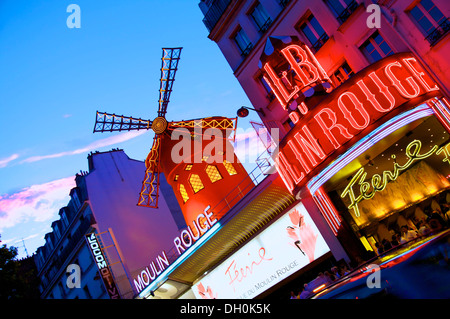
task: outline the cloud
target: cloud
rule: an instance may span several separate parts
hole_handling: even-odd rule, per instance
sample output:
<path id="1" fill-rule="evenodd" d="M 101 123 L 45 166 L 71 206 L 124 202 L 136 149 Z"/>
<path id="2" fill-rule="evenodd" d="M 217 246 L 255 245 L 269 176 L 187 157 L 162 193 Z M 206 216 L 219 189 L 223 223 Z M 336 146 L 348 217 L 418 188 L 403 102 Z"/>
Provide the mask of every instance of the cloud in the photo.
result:
<path id="1" fill-rule="evenodd" d="M 55 219 L 60 208 L 67 205 L 70 198 L 69 195 L 70 189 L 76 186 L 73 176 L 52 181 L 47 183 L 34 185 L 25 188 L 15 193 L 2 195 L 0 197 L 0 233 L 5 228 L 9 228 L 24 222 L 31 221 L 40 222 Z"/>
<path id="2" fill-rule="evenodd" d="M 241 163 L 253 163 L 259 155 L 265 151 L 265 148 L 261 141 L 256 132 L 252 127 L 244 132 L 237 132 L 234 144 L 233 144 L 235 152 Z"/>
<path id="3" fill-rule="evenodd" d="M 17 154 L 12 154 L 12 155 L 6 158 L 2 159 L 0 159 L 0 168 L 4 168 L 5 167 L 12 161 L 18 158 L 20 156 Z"/>
<path id="4" fill-rule="evenodd" d="M 35 156 L 30 157 L 25 159 L 20 162 L 22 163 L 30 163 L 47 159 L 56 158 L 67 156 L 75 155 L 85 153 L 96 150 L 100 148 L 108 146 L 113 145 L 127 141 L 143 134 L 147 132 L 146 130 L 140 130 L 138 131 L 131 131 L 124 133 L 116 135 L 103 139 L 94 142 L 84 147 L 70 151 L 61 152 L 47 155 Z"/>

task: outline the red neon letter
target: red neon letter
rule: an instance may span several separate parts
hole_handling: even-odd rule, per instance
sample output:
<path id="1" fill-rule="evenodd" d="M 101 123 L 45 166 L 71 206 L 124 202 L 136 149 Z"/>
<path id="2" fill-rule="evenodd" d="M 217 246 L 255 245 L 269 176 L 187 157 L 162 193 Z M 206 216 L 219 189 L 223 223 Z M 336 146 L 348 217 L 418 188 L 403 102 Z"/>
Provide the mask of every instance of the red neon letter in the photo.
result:
<path id="1" fill-rule="evenodd" d="M 345 92 L 339 96 L 338 101 L 338 105 L 345 117 L 355 129 L 361 130 L 367 127 L 370 122 L 370 117 L 366 110 L 364 109 L 363 105 L 352 92 Z M 352 114 L 345 105 L 342 99 L 343 99 L 344 96 L 348 96 L 350 100 L 355 107 L 355 111 L 356 109 L 360 114 L 364 120 L 364 121 L 361 125 L 357 123 L 357 122 Z"/>
<path id="2" fill-rule="evenodd" d="M 270 87 L 279 101 L 285 110 L 286 109 L 286 105 L 289 100 L 299 91 L 298 87 L 295 87 L 293 92 L 290 95 L 289 93 L 285 87 L 281 80 L 276 74 L 275 72 L 267 62 L 264 66 L 264 70 L 265 70 L 272 81 L 269 81 L 267 77 L 263 76 L 264 79 Z"/>
<path id="3" fill-rule="evenodd" d="M 317 68 L 309 61 L 306 53 L 300 46 L 296 45 L 291 45 L 281 50 L 281 52 L 286 59 L 288 61 L 292 68 L 299 77 L 304 86 L 306 86 L 318 80 L 319 78 L 319 74 Z M 299 63 L 294 57 L 293 52 L 300 58 Z M 305 73 L 305 69 L 307 70 Z"/>
<path id="4" fill-rule="evenodd" d="M 291 166 L 284 155 L 280 150 L 278 154 L 276 161 L 278 171 L 284 182 L 289 191 L 291 191 L 294 189 L 295 185 L 299 183 L 304 177 L 305 176 L 303 172 L 300 175 L 296 167 Z"/>
<path id="5" fill-rule="evenodd" d="M 315 115 L 314 117 L 336 150 L 341 146 L 341 145 L 330 131 L 334 128 L 337 128 L 342 136 L 347 139 L 352 139 L 353 135 L 349 133 L 346 127 L 341 124 L 337 124 L 337 120 L 336 115 L 332 110 L 328 108 L 324 108 Z M 327 125 L 322 117 L 323 112 L 327 114 L 328 118 L 332 122 L 330 126 Z"/>
<path id="6" fill-rule="evenodd" d="M 416 62 L 417 64 L 417 60 L 414 58 L 407 58 L 403 59 L 404 62 L 407 67 L 419 81 L 422 84 L 426 91 L 430 91 L 439 90 L 439 88 L 436 84 L 432 87 L 429 86 L 423 78 L 423 77 L 425 74 L 424 72 L 420 72 L 415 68 L 413 66 L 410 61 L 410 60 Z"/>
<path id="7" fill-rule="evenodd" d="M 300 118 L 297 112 L 293 111 L 295 112 L 290 112 L 289 114 L 289 118 L 291 119 L 294 124 L 296 124 L 300 119 Z"/>
<path id="8" fill-rule="evenodd" d="M 414 92 L 413 94 L 408 93 L 404 87 L 400 82 L 395 76 L 392 71 L 391 68 L 395 66 L 401 68 L 402 66 L 398 61 L 397 62 L 393 62 L 389 64 L 385 67 L 385 73 L 390 80 L 392 84 L 396 87 L 400 94 L 406 98 L 413 98 L 419 95 L 420 91 L 420 89 L 418 85 L 414 80 L 412 77 L 407 77 L 406 80 L 411 87 L 413 88 Z"/>
<path id="9" fill-rule="evenodd" d="M 317 141 L 313 136 L 308 127 L 305 124 L 302 128 L 302 132 L 303 131 L 307 137 L 307 139 L 298 131 L 294 136 L 295 140 L 297 141 L 301 148 L 304 154 L 308 157 L 309 161 L 313 167 L 317 166 L 318 162 L 315 157 L 314 154 L 321 160 L 325 158 L 325 154 L 323 150 L 320 146 Z M 309 173 L 311 169 L 305 160 L 302 154 L 295 144 L 291 141 L 288 142 L 289 145 L 307 173 Z"/>
<path id="10" fill-rule="evenodd" d="M 368 101 L 372 104 L 375 109 L 380 112 L 387 112 L 393 109 L 395 105 L 395 99 L 388 89 L 387 85 L 384 85 L 375 72 L 369 73 L 369 78 L 376 84 L 380 92 L 390 103 L 388 108 L 383 108 L 376 98 L 375 94 L 371 93 L 363 81 L 364 80 L 358 80 L 357 84 L 366 96 Z"/>

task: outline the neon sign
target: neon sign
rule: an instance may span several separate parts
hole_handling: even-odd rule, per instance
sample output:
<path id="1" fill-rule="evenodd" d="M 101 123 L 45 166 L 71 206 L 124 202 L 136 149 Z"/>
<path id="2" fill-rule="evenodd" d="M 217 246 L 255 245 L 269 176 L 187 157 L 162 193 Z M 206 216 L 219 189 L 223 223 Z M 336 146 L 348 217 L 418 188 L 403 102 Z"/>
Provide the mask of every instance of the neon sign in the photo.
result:
<path id="1" fill-rule="evenodd" d="M 194 231 L 189 224 L 186 230 L 185 229 L 180 232 L 180 236 L 175 237 L 173 241 L 178 255 L 182 254 L 189 248 L 208 230 L 217 223 L 217 219 L 213 218 L 213 212 L 208 212 L 211 206 L 207 206 L 203 213 L 198 214 L 197 218 L 191 221 L 194 227 Z M 162 251 L 149 265 L 138 274 L 134 281 L 135 288 L 138 293 L 151 284 L 170 264 L 170 263 L 165 251 Z"/>
<path id="2" fill-rule="evenodd" d="M 294 128 L 289 132 L 279 146 L 279 151 L 275 160 L 277 169 L 286 186 L 291 193 L 295 193 L 313 176 L 339 155 L 377 127 L 401 112 L 441 94 L 438 87 L 424 71 L 415 58 L 409 53 L 399 53 L 388 57 L 373 64 L 355 75 L 325 97 L 318 105 L 311 109 L 306 108 L 304 103 L 299 104 Z"/>
<path id="3" fill-rule="evenodd" d="M 303 90 L 313 86 L 314 84 L 326 82 L 332 84 L 328 76 L 311 51 L 307 46 L 296 38 L 296 44 L 288 45 L 279 51 L 289 66 L 285 70 L 283 64 L 279 70 L 273 66 L 278 63 L 280 59 L 269 59 L 270 61 L 265 62 L 263 67 L 264 73 L 263 78 L 270 87 L 282 106 L 286 109 L 293 100 L 299 97 Z"/>
<path id="4" fill-rule="evenodd" d="M 447 147 L 449 144 L 440 148 L 436 144 L 427 152 L 423 154 L 420 154 L 422 144 L 420 140 L 414 140 L 409 143 L 405 150 L 405 154 L 408 159 L 405 164 L 401 165 L 396 162 L 395 161 L 393 171 L 385 171 L 381 174 L 374 174 L 371 179 L 370 183 L 366 181 L 367 174 L 363 166 L 360 168 L 350 181 L 341 194 L 341 199 L 348 195 L 350 202 L 347 209 L 353 209 L 356 217 L 360 217 L 360 213 L 358 205 L 361 201 L 373 198 L 376 193 L 384 190 L 390 181 L 395 181 L 399 176 L 401 172 L 406 170 L 412 166 L 416 162 L 432 156 L 434 154 L 439 154 L 444 153 L 445 157 L 443 160 L 449 163 L 450 153 Z M 360 195 L 356 196 L 353 188 L 356 184 L 359 185 L 359 189 Z M 390 156 L 395 159 L 395 154 Z"/>
<path id="5" fill-rule="evenodd" d="M 84 236 L 87 242 L 92 255 L 95 260 L 97 267 L 102 278 L 103 283 L 110 298 L 113 299 L 121 299 L 118 289 L 114 280 L 114 278 L 109 265 L 105 257 L 105 255 L 97 238 L 96 234 L 93 232 Z"/>

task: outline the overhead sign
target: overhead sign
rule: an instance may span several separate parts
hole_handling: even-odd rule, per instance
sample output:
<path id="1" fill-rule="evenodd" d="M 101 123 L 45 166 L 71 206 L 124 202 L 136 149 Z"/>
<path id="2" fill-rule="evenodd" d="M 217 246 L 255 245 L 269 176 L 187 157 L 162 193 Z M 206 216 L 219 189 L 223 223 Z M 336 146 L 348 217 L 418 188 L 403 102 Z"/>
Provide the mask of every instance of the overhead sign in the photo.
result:
<path id="1" fill-rule="evenodd" d="M 374 129 L 399 113 L 441 94 L 438 87 L 427 74 L 411 53 L 399 53 L 388 57 L 373 64 L 356 74 L 339 87 L 329 94 L 317 105 L 310 109 L 303 103 L 298 106 L 298 112 L 291 112 L 296 115 L 291 117 L 295 125 L 280 143 L 278 155 L 275 159 L 276 167 L 287 188 L 294 194 L 313 176 L 317 174 L 325 166 Z"/>
<path id="2" fill-rule="evenodd" d="M 107 292 L 111 299 L 121 299 L 118 289 L 116 285 L 111 271 L 104 254 L 101 248 L 97 238 L 94 232 L 85 236 L 90 250 L 95 261 L 100 274 L 102 278 L 102 280 Z"/>
<path id="3" fill-rule="evenodd" d="M 203 213 L 198 214 L 196 218 L 192 221 L 193 227 L 189 226 L 180 232 L 180 236 L 175 237 L 173 241 L 175 250 L 178 256 L 182 255 L 187 250 L 208 230 L 217 223 L 217 219 L 213 217 L 213 212 L 208 212 L 211 206 L 207 206 Z M 165 251 L 162 251 L 155 259 L 155 261 L 150 262 L 148 266 L 139 273 L 133 281 L 137 292 L 139 293 L 151 284 L 170 264 L 169 258 L 167 256 Z"/>
<path id="4" fill-rule="evenodd" d="M 302 203 L 300 203 L 289 211 L 260 234 L 246 244 L 230 257 L 195 284 L 192 289 L 197 298 L 210 299 L 252 299 L 296 272 L 326 253 L 330 250 Z"/>

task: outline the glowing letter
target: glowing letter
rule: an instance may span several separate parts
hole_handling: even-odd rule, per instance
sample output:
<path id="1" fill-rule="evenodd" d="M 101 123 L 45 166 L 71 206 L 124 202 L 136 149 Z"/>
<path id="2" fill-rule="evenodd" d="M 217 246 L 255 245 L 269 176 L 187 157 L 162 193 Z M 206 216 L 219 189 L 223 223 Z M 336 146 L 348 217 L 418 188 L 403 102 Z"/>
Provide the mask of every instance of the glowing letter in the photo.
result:
<path id="1" fill-rule="evenodd" d="M 334 128 L 337 128 L 342 136 L 347 139 L 352 139 L 353 135 L 349 133 L 346 127 L 341 124 L 337 124 L 337 120 L 336 115 L 332 110 L 328 108 L 324 108 L 314 116 L 314 117 L 336 150 L 341 146 L 341 145 L 330 131 Z M 322 117 L 322 113 L 326 113 L 329 119 L 332 122 L 330 126 L 327 125 Z"/>
<path id="2" fill-rule="evenodd" d="M 304 86 L 307 86 L 312 83 L 319 79 L 319 74 L 317 69 L 308 59 L 306 52 L 300 46 L 296 45 L 291 45 L 281 50 L 281 52 L 293 69 L 300 79 Z M 300 58 L 299 63 L 294 57 L 292 51 Z M 307 70 L 305 73 L 305 69 Z"/>
<path id="3" fill-rule="evenodd" d="M 297 141 L 300 146 L 302 150 L 307 156 L 310 162 L 313 167 L 317 166 L 318 162 L 315 157 L 314 154 L 321 160 L 325 158 L 325 154 L 323 150 L 318 143 L 306 125 L 301 128 L 307 137 L 307 139 L 303 137 L 301 133 L 297 132 L 294 136 L 295 140 Z M 292 141 L 287 142 L 291 142 L 290 145 L 291 148 L 307 173 L 311 170 L 309 166 L 305 161 L 302 155 Z"/>
<path id="4" fill-rule="evenodd" d="M 406 78 L 406 80 L 411 87 L 412 87 L 414 91 L 415 92 L 411 94 L 407 92 L 407 91 L 397 78 L 396 78 L 391 69 L 393 66 L 400 67 L 401 69 L 402 65 L 398 62 L 394 62 L 389 64 L 385 67 L 385 72 L 387 76 L 390 80 L 393 85 L 394 85 L 401 95 L 408 99 L 413 98 L 419 95 L 420 91 L 420 89 L 418 85 L 411 76 Z"/>
<path id="5" fill-rule="evenodd" d="M 366 110 L 364 109 L 363 105 L 352 92 L 346 92 L 342 94 L 341 94 L 338 99 L 338 105 L 345 117 L 355 129 L 361 130 L 367 127 L 370 122 L 370 117 Z M 364 120 L 364 121 L 361 125 L 357 123 L 357 122 L 352 114 L 345 105 L 342 99 L 343 99 L 344 96 L 348 96 L 350 100 L 355 107 L 355 111 L 356 109 L 360 114 Z"/>
<path id="6" fill-rule="evenodd" d="M 422 84 L 426 91 L 430 91 L 439 90 L 438 86 L 436 84 L 432 87 L 429 86 L 423 78 L 423 77 L 425 74 L 424 72 L 420 72 L 412 65 L 410 61 L 415 61 L 413 62 L 417 63 L 417 60 L 414 58 L 405 58 L 403 60 L 407 67 L 413 74 L 416 78 Z"/>
<path id="7" fill-rule="evenodd" d="M 286 89 L 280 78 L 276 75 L 275 71 L 272 69 L 268 63 L 267 62 L 264 66 L 264 70 L 265 70 L 272 81 L 270 81 L 267 77 L 263 76 L 263 77 L 266 82 L 270 87 L 274 93 L 280 103 L 284 109 L 286 109 L 287 103 L 289 100 L 293 95 L 289 95 L 289 94 Z M 294 87 L 296 88 L 296 91 L 292 94 L 294 94 L 298 91 L 298 87 Z"/>
<path id="8" fill-rule="evenodd" d="M 364 80 L 358 80 L 357 84 L 366 96 L 368 101 L 372 104 L 375 109 L 380 112 L 387 112 L 393 109 L 395 105 L 395 99 L 388 89 L 388 87 L 382 83 L 378 76 L 377 76 L 375 72 L 371 72 L 369 76 L 377 86 L 379 90 L 389 102 L 389 107 L 383 108 L 376 98 L 375 94 L 371 93 L 363 81 Z"/>

